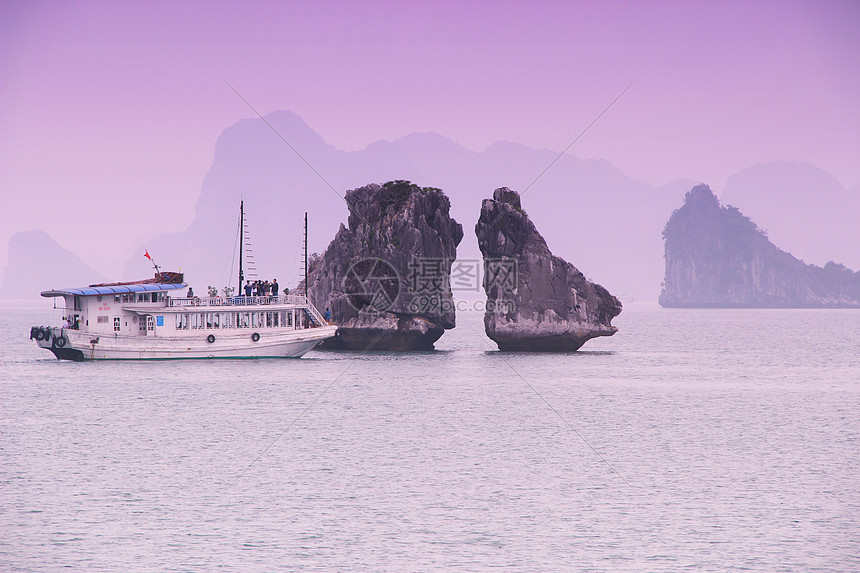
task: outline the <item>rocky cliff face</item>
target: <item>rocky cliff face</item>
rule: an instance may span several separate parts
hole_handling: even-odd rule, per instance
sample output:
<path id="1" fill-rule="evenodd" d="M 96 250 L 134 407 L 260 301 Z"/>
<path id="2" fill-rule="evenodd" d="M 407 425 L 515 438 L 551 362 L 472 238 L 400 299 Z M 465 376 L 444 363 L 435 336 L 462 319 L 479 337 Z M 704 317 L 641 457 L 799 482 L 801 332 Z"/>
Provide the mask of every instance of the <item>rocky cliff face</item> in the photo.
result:
<path id="1" fill-rule="evenodd" d="M 520 194 L 507 188 L 498 188 L 492 198 L 483 201 L 480 217 L 475 229 L 485 265 L 484 288 L 488 298 L 484 321 L 487 335 L 498 344 L 500 350 L 529 351 L 575 351 L 592 337 L 613 335 L 617 330 L 610 321 L 622 311 L 621 303 L 603 287 L 588 280 L 576 267 L 551 253 L 545 241 L 521 206 Z"/>
<path id="2" fill-rule="evenodd" d="M 104 280 L 101 275 L 83 262 L 74 254 L 60 246 L 58 242 L 40 229 L 16 233 L 9 241 L 9 259 L 0 288 L 0 297 L 16 299 L 38 298 L 41 291 L 52 289 L 86 285 Z"/>
<path id="3" fill-rule="evenodd" d="M 349 209 L 348 228 L 342 225 L 323 255 L 312 266 L 309 275 L 311 301 L 322 311 L 329 310 L 333 322 L 340 327 L 335 339 L 327 343 L 326 347 L 363 350 L 411 350 L 430 349 L 444 331 L 455 327 L 455 315 L 449 277 L 457 246 L 463 238 L 462 226 L 449 216 L 450 202 L 441 189 L 421 188 L 406 181 L 392 181 L 381 186 L 373 184 L 346 192 L 346 200 Z"/>
<path id="4" fill-rule="evenodd" d="M 860 307 L 860 272 L 855 273 L 841 265 L 831 262 L 822 267 L 809 265 L 776 247 L 750 219 L 731 206 L 723 207 L 707 185 L 699 185 L 687 192 L 684 205 L 672 214 L 664 229 L 666 274 L 659 302 L 663 307 Z"/>

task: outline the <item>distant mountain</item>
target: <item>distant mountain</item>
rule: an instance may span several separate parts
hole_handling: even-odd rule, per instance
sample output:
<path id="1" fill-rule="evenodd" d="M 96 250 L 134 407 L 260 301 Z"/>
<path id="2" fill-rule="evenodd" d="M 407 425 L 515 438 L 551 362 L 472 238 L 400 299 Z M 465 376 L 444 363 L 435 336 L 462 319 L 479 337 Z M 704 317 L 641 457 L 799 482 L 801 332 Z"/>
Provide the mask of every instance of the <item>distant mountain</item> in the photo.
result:
<path id="1" fill-rule="evenodd" d="M 77 287 L 102 282 L 106 279 L 70 252 L 62 247 L 43 230 L 31 230 L 17 233 L 11 237 L 9 244 L 9 257 L 0 288 L 0 298 L 13 299 L 27 299 L 38 298 L 41 291 L 54 288 Z"/>
<path id="2" fill-rule="evenodd" d="M 343 198 L 346 190 L 402 178 L 423 186 L 440 187 L 452 200 L 451 214 L 469 230 L 479 217 L 482 199 L 504 185 L 527 195 L 530 215 L 557 252 L 589 276 L 624 297 L 656 298 L 661 278 L 660 258 L 662 251 L 659 229 L 692 181 L 678 181 L 660 188 L 630 178 L 604 160 L 583 160 L 566 154 L 539 178 L 558 153 L 511 143 L 498 143 L 481 152 L 471 151 L 436 133 L 412 134 L 392 142 L 379 141 L 358 152 L 346 152 L 333 148 L 292 112 L 278 111 L 265 118 L 302 157 L 297 156 L 262 120 L 244 119 L 224 131 L 217 141 L 214 162 L 204 179 L 194 221 L 185 231 L 155 238 L 144 245 L 164 269 L 183 270 L 196 289 L 236 282 L 236 243 L 239 200 L 244 199 L 258 276 L 292 287 L 298 283 L 303 213 L 310 212 L 310 252 L 322 252 L 348 214 Z M 481 259 L 474 235 L 468 232 L 457 251 L 461 259 Z M 148 272 L 148 261 L 137 254 L 126 266 L 125 277 Z"/>
<path id="3" fill-rule="evenodd" d="M 737 173 L 729 179 L 721 196 L 723 203 L 736 206 L 755 221 L 777 245 L 807 262 L 822 265 L 830 259 L 856 269 L 860 266 L 860 188 L 847 189 L 828 173 L 816 167 L 801 162 L 773 162 L 752 166 Z"/>
<path id="4" fill-rule="evenodd" d="M 855 273 L 842 265 L 830 262 L 822 267 L 809 265 L 776 247 L 758 227 L 735 207 L 724 207 L 706 185 L 700 185 L 687 192 L 683 206 L 671 215 L 665 227 L 665 283 L 659 301 L 663 307 L 839 307 L 860 308 L 860 272 Z"/>
<path id="5" fill-rule="evenodd" d="M 856 186 L 849 188 L 848 191 L 850 198 L 854 205 L 857 212 L 860 212 L 860 185 L 856 185 Z"/>
<path id="6" fill-rule="evenodd" d="M 147 248 L 164 270 L 181 270 L 200 293 L 209 285 L 220 287 L 237 281 L 238 206 L 244 200 L 257 277 L 293 287 L 299 282 L 302 223 L 306 210 L 310 218 L 309 251 L 322 253 L 348 215 L 343 197 L 348 189 L 405 178 L 423 187 L 440 187 L 451 200 L 451 215 L 470 230 L 479 217 L 482 199 L 501 186 L 523 193 L 529 205 L 529 215 L 558 254 L 623 300 L 656 298 L 663 275 L 660 229 L 694 181 L 681 179 L 660 187 L 630 178 L 605 160 L 586 160 L 567 154 L 549 167 L 557 157 L 557 151 L 533 149 L 517 143 L 499 142 L 480 152 L 469 150 L 437 133 L 416 133 L 391 141 L 378 141 L 359 151 L 346 152 L 329 145 L 296 114 L 280 110 L 265 117 L 276 133 L 261 119 L 244 119 L 226 129 L 218 138 L 213 163 L 204 177 L 194 219 L 188 229 L 148 239 L 129 259 L 122 275 L 109 280 L 131 280 L 151 275 L 151 265 L 141 254 Z M 846 189 L 828 173 L 803 163 L 776 162 L 749 167 L 730 178 L 722 195 L 724 202 L 736 205 L 758 222 L 775 242 L 807 261 L 822 265 L 829 259 L 860 269 L 860 185 Z M 460 260 L 480 260 L 476 238 L 469 231 L 457 249 Z M 10 259 L 6 274 L 20 277 L 26 261 Z M 81 282 L 71 275 L 65 279 L 59 272 L 56 280 L 68 285 Z M 60 258 L 81 262 L 69 253 Z M 37 267 L 38 256 L 32 251 L 30 258 Z M 454 292 L 456 298 L 478 295 Z"/>

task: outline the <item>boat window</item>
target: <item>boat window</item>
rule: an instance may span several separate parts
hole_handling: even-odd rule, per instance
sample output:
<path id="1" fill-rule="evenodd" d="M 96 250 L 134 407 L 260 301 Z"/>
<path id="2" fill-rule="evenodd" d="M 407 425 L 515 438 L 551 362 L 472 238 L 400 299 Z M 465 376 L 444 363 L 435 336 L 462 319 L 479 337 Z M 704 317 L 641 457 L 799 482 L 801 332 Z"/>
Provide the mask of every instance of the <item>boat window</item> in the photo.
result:
<path id="1" fill-rule="evenodd" d="M 113 318 L 113 330 L 118 333 L 121 329 L 121 318 L 117 316 Z"/>
<path id="2" fill-rule="evenodd" d="M 154 321 L 153 316 L 149 315 L 147 315 L 146 319 L 146 326 L 148 331 L 154 331 Z"/>
<path id="3" fill-rule="evenodd" d="M 279 325 L 279 317 L 280 313 L 279 312 L 275 312 L 274 314 L 273 312 L 273 326 L 276 327 Z"/>
<path id="4" fill-rule="evenodd" d="M 116 302 L 120 302 L 121 298 L 120 295 L 116 294 L 115 296 L 114 294 L 114 301 Z"/>
<path id="5" fill-rule="evenodd" d="M 106 316 L 98 316 L 97 319 L 97 324 L 100 323 L 107 323 L 108 321 L 108 317 Z"/>
<path id="6" fill-rule="evenodd" d="M 213 313 L 205 313 L 206 328 L 209 329 L 213 328 L 213 316 L 212 318 Z"/>

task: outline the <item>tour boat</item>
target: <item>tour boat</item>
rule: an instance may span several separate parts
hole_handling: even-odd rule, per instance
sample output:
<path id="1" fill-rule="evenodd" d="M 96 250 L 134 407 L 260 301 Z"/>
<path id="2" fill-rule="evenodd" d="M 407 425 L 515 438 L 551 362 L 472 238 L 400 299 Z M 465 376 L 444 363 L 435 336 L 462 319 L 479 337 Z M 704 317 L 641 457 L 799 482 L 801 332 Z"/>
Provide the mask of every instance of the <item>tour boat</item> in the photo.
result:
<path id="1" fill-rule="evenodd" d="M 158 273 L 154 278 L 136 282 L 93 285 L 88 287 L 51 290 L 40 293 L 45 297 L 64 297 L 65 325 L 60 327 L 33 326 L 29 335 L 42 348 L 50 350 L 57 358 L 70 360 L 222 358 L 300 357 L 324 340 L 333 336 L 338 328 L 330 325 L 304 295 L 205 297 L 185 297 L 181 291 L 187 288 L 180 273 Z"/>
<path id="2" fill-rule="evenodd" d="M 270 296 L 220 296 L 197 297 L 182 291 L 188 288 L 181 273 L 161 272 L 155 262 L 154 278 L 134 282 L 95 284 L 87 287 L 50 290 L 40 293 L 44 297 L 63 297 L 64 326 L 32 326 L 30 336 L 40 347 L 50 350 L 59 359 L 76 360 L 222 358 L 300 357 L 324 340 L 334 336 L 338 327 L 329 324 L 305 295 L 274 293 Z M 240 261 L 239 282 L 240 288 L 244 277 Z M 244 226 L 243 211 L 239 223 Z"/>

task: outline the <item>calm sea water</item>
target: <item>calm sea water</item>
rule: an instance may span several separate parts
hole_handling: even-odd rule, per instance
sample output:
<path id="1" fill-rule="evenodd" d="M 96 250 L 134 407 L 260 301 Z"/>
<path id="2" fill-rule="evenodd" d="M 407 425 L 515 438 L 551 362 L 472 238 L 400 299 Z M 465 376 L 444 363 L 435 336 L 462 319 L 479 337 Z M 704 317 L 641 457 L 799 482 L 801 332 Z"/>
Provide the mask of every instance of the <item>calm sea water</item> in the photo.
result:
<path id="1" fill-rule="evenodd" d="M 11 571 L 81 570 L 250 571 L 279 570 L 331 571 L 504 570 L 523 571 L 859 571 L 860 555 L 860 312 L 829 310 L 669 310 L 632 304 L 614 321 L 622 330 L 614 337 L 590 341 L 579 353 L 558 355 L 500 354 L 483 335 L 480 314 L 460 314 L 458 328 L 444 335 L 434 353 L 372 354 L 312 352 L 300 360 L 71 363 L 58 361 L 27 339 L 30 325 L 58 322 L 52 310 L 14 308 L 0 309 L 0 570 Z"/>

